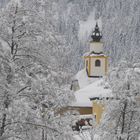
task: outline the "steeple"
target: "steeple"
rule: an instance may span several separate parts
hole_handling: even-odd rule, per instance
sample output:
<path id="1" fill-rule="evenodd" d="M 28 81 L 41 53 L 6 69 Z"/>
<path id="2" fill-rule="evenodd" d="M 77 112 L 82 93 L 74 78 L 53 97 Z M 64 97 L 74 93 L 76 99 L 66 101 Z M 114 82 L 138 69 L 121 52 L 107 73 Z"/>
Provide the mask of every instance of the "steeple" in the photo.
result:
<path id="1" fill-rule="evenodd" d="M 93 42 L 100 42 L 100 41 L 102 37 L 101 33 L 99 29 L 98 23 L 96 21 L 96 25 L 94 30 L 91 36 Z"/>
<path id="2" fill-rule="evenodd" d="M 108 72 L 108 55 L 107 57 L 104 53 L 103 44 L 103 42 L 101 42 L 102 35 L 99 28 L 98 23 L 96 23 L 94 31 L 93 31 L 91 36 L 92 40 L 91 42 L 90 40 L 90 49 L 88 53 L 87 51 L 87 55 L 86 53 L 84 57 L 85 59 L 85 66 L 87 73 L 88 76 L 91 77 L 99 77 L 106 76 Z"/>

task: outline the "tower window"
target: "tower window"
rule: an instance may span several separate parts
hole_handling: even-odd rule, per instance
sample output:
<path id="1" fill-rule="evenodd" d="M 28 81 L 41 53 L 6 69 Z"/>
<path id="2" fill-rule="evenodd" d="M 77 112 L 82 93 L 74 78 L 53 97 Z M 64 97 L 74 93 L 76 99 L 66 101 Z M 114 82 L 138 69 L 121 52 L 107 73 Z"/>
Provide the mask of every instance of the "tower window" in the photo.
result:
<path id="1" fill-rule="evenodd" d="M 101 61 L 100 60 L 96 60 L 95 62 L 95 66 L 98 67 L 102 66 L 101 65 Z"/>

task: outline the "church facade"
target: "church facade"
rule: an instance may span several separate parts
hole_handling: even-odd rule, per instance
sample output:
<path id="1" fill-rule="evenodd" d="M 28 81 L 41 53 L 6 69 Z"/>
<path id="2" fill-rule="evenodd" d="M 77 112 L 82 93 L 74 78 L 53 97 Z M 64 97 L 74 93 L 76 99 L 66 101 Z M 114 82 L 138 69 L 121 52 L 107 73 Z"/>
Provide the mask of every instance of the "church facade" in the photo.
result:
<path id="1" fill-rule="evenodd" d="M 106 87 L 103 85 L 104 81 L 103 77 L 106 77 L 108 73 L 108 56 L 104 54 L 103 42 L 101 41 L 102 37 L 98 24 L 96 23 L 94 31 L 93 31 L 91 36 L 92 40 L 90 41 L 89 52 L 85 53 L 84 56 L 85 67 L 83 70 L 79 71 L 76 77 L 72 83 L 72 85 L 71 89 L 74 91 L 75 91 L 76 102 L 71 106 L 71 109 L 75 109 L 76 110 L 82 115 L 92 114 L 95 118 L 97 124 L 99 124 L 103 113 L 105 111 L 104 100 L 108 99 L 111 94 L 111 90 Z"/>

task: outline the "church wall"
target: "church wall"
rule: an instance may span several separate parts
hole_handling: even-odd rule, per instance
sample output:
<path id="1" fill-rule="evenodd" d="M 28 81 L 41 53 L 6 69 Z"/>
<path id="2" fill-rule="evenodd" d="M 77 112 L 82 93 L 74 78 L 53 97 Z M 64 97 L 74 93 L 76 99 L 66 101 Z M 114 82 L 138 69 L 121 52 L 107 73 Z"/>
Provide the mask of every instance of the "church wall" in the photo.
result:
<path id="1" fill-rule="evenodd" d="M 106 75 L 106 61 L 105 63 L 106 60 L 105 59 L 107 58 L 103 57 L 92 57 L 91 60 L 91 66 L 90 75 L 93 76 L 102 76 Z M 96 67 L 95 65 L 95 61 L 97 60 L 100 60 L 101 62 L 101 66 L 100 67 Z"/>
<path id="2" fill-rule="evenodd" d="M 92 112 L 94 116 L 95 114 L 95 118 L 98 125 L 99 124 L 104 110 L 104 106 L 100 101 L 96 100 L 93 101 L 93 105 Z"/>
<path id="3" fill-rule="evenodd" d="M 103 52 L 103 43 L 99 42 L 90 42 L 90 52 L 94 52 L 93 51 L 97 53 Z"/>
<path id="4" fill-rule="evenodd" d="M 92 114 L 92 107 L 79 107 L 78 110 L 80 114 L 81 115 Z"/>
<path id="5" fill-rule="evenodd" d="M 80 115 L 85 115 L 92 114 L 92 107 L 76 107 L 72 106 L 74 107 L 70 106 L 68 107 L 63 108 L 56 113 L 59 114 L 63 115 L 65 112 L 70 111 L 73 115 L 74 110 L 75 111 L 79 112 Z"/>

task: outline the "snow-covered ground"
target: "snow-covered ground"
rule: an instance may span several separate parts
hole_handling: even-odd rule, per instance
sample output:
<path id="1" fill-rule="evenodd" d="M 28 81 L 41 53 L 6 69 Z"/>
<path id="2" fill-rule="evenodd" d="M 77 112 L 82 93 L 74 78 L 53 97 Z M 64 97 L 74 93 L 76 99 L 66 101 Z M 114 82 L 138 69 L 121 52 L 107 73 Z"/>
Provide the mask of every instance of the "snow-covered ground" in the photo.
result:
<path id="1" fill-rule="evenodd" d="M 94 132 L 88 131 L 83 131 L 85 132 L 81 132 L 74 135 L 74 140 L 94 140 L 92 139 L 96 140 L 100 140 L 100 137 L 96 134 L 92 133 Z M 93 134 L 95 135 L 92 135 Z"/>
<path id="2" fill-rule="evenodd" d="M 89 132 L 87 131 L 85 132 L 83 132 L 75 135 L 74 138 L 76 140 L 91 140 L 91 136 Z"/>

